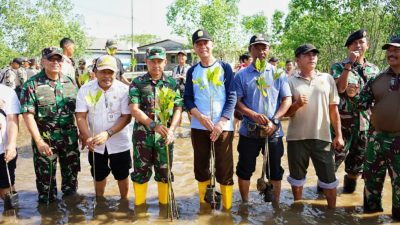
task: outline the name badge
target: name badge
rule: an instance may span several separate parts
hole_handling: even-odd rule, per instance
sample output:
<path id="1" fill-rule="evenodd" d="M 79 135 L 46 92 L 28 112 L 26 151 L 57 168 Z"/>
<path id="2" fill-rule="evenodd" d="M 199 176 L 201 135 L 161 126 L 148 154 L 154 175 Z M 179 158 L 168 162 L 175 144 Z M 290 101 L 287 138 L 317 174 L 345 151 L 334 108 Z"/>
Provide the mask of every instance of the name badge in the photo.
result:
<path id="1" fill-rule="evenodd" d="M 109 112 L 107 115 L 107 118 L 108 122 L 115 122 L 117 120 L 118 116 L 116 113 Z"/>

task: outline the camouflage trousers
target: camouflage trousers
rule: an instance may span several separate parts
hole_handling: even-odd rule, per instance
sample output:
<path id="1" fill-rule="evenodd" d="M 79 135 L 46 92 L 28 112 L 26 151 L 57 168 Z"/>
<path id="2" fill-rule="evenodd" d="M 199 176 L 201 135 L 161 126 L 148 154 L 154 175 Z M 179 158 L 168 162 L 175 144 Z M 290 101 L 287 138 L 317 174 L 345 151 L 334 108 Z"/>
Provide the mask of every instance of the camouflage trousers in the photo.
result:
<path id="1" fill-rule="evenodd" d="M 367 153 L 366 151 L 366 160 L 364 166 L 364 178 L 365 182 L 364 193 L 364 210 L 368 212 L 383 211 L 381 202 L 383 186 L 387 169 L 391 179 L 392 189 L 392 211 L 400 212 L 400 138 L 400 134 L 392 134 L 374 131 L 369 134 Z M 400 215 L 396 216 L 400 217 Z"/>
<path id="2" fill-rule="evenodd" d="M 64 195 L 68 195 L 76 192 L 78 185 L 77 175 L 80 170 L 80 154 L 77 143 L 75 144 L 67 144 L 52 148 L 54 154 L 50 157 L 40 154 L 35 144 L 32 144 L 33 152 L 33 159 L 36 177 L 36 185 L 38 193 L 39 202 L 46 203 L 55 199 L 57 195 L 56 173 L 57 163 L 57 158 L 60 164 L 61 174 L 62 180 L 61 189 Z"/>
<path id="3" fill-rule="evenodd" d="M 335 156 L 335 170 L 336 172 L 344 160 L 345 166 L 345 171 L 347 174 L 356 175 L 362 173 L 365 157 L 365 153 L 367 145 L 367 131 L 355 131 L 349 128 L 342 128 L 342 133 L 345 144 L 344 149 L 339 151 L 334 148 Z"/>
<path id="4" fill-rule="evenodd" d="M 154 165 L 154 179 L 158 182 L 168 183 L 167 153 L 167 150 L 164 139 L 157 134 L 143 130 L 134 130 L 132 139 L 133 145 L 133 151 L 134 169 L 130 176 L 132 181 L 140 184 L 145 183 L 149 181 L 152 175 L 152 168 Z M 172 167 L 173 155 L 173 146 L 171 143 L 168 147 L 169 155 L 170 167 Z M 171 174 L 172 177 L 172 171 Z"/>

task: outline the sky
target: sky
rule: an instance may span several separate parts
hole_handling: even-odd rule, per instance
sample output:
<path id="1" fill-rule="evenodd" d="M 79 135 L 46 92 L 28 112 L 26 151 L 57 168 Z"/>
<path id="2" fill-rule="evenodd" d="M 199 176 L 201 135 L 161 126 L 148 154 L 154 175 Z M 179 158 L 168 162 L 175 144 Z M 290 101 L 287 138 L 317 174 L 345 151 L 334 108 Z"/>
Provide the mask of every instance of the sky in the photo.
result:
<path id="1" fill-rule="evenodd" d="M 74 5 L 73 13 L 83 15 L 86 31 L 89 36 L 99 38 L 115 38 L 122 35 L 131 33 L 131 0 L 71 0 Z M 166 18 L 167 8 L 175 0 L 133 0 L 133 34 L 154 34 L 163 39 L 172 38 L 177 40 L 181 38 L 171 33 L 171 29 L 167 25 Z M 262 11 L 266 16 L 270 18 L 275 10 L 279 10 L 287 12 L 288 4 L 289 0 L 241 0 L 239 3 L 239 10 L 241 15 L 252 15 Z"/>

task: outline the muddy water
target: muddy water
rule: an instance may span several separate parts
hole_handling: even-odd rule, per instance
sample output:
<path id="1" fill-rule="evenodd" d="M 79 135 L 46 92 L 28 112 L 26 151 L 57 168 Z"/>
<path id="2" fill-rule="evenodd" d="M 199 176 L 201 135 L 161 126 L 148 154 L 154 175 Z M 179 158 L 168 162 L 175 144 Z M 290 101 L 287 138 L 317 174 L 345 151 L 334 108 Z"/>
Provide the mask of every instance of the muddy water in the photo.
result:
<path id="1" fill-rule="evenodd" d="M 282 187 L 281 202 L 279 206 L 273 206 L 268 203 L 264 203 L 256 190 L 255 181 L 261 173 L 262 157 L 258 158 L 256 171 L 252 179 L 250 203 L 241 205 L 240 194 L 235 183 L 233 207 L 230 213 L 219 211 L 212 212 L 207 207 L 199 208 L 197 192 L 197 184 L 194 179 L 193 170 L 193 154 L 190 139 L 186 138 L 177 139 L 175 146 L 173 171 L 175 175 L 175 181 L 173 185 L 181 218 L 172 222 L 165 218 L 166 212 L 164 208 L 160 210 L 158 204 L 156 182 L 150 180 L 146 207 L 136 208 L 133 204 L 133 191 L 131 187 L 129 201 L 119 201 L 118 197 L 119 193 L 117 185 L 112 176 L 109 177 L 105 199 L 98 199 L 96 208 L 93 207 L 94 191 L 87 158 L 87 152 L 82 152 L 81 163 L 82 171 L 79 175 L 79 186 L 78 195 L 65 198 L 59 193 L 59 200 L 49 205 L 38 205 L 32 156 L 29 146 L 30 139 L 22 122 L 18 143 L 20 147 L 16 175 L 16 188 L 19 194 L 19 207 L 15 210 L 0 214 L 0 224 L 76 224 L 80 223 L 91 224 L 241 224 L 395 224 L 390 217 L 391 211 L 391 190 L 389 177 L 385 183 L 383 204 L 385 209 L 384 213 L 368 214 L 363 214 L 362 205 L 362 195 L 363 181 L 360 182 L 354 194 L 342 194 L 343 167 L 337 175 L 341 182 L 338 190 L 337 209 L 333 211 L 327 210 L 324 196 L 316 194 L 316 187 L 317 179 L 311 163 L 303 196 L 305 200 L 294 204 L 289 185 L 286 180 L 288 172 L 286 154 L 283 158 L 285 173 Z M 234 158 L 236 164 L 237 156 L 236 147 L 238 138 L 235 136 L 234 149 Z M 0 211 L 4 208 L 0 200 Z M 59 175 L 56 181 L 60 181 Z M 183 133 L 188 131 L 183 129 Z"/>

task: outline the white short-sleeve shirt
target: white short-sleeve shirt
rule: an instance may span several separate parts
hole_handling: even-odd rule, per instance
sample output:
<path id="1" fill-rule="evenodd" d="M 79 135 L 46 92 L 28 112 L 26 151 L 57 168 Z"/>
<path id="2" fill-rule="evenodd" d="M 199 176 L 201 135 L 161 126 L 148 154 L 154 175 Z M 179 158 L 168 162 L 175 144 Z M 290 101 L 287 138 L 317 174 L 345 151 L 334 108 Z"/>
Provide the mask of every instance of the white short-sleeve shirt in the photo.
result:
<path id="1" fill-rule="evenodd" d="M 78 92 L 76 103 L 76 112 L 88 112 L 89 129 L 93 129 L 95 134 L 105 131 L 115 125 L 120 117 L 123 115 L 131 114 L 128 105 L 128 93 L 129 89 L 128 86 L 119 81 L 114 79 L 112 86 L 106 91 L 105 91 L 99 87 L 97 80 L 93 80 L 82 86 Z M 95 150 L 97 153 L 104 154 L 105 148 L 106 146 L 108 154 L 113 154 L 122 152 L 131 149 L 132 144 L 130 138 L 129 127 L 125 126 L 122 130 L 115 134 L 107 140 L 105 144 L 96 146 Z M 98 90 L 102 90 L 102 95 L 97 104 L 94 113 L 94 107 L 89 105 L 85 97 L 91 92 L 95 96 Z"/>
<path id="2" fill-rule="evenodd" d="M 13 89 L 2 84 L 0 84 L 0 109 L 2 110 L 0 114 L 1 131 L 0 146 L 0 154 L 4 153 L 4 150 L 7 144 L 8 137 L 7 134 L 7 118 L 2 114 L 5 113 L 6 115 L 17 114 L 17 116 L 20 112 L 20 103 L 15 91 Z"/>

